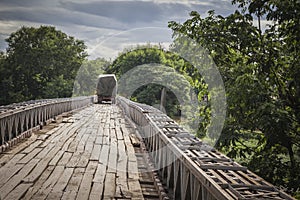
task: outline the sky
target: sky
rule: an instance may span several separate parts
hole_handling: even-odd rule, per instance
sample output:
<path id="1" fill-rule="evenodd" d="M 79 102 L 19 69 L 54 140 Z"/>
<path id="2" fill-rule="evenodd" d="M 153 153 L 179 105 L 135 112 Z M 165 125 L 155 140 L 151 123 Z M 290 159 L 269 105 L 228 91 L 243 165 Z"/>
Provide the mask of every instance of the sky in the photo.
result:
<path id="1" fill-rule="evenodd" d="M 136 46 L 136 44 L 160 44 L 166 48 L 172 41 L 172 32 L 167 26 L 169 21 L 174 21 L 182 23 L 188 19 L 190 11 L 198 11 L 204 18 L 209 10 L 215 10 L 216 14 L 226 16 L 232 13 L 236 8 L 231 4 L 231 0 L 0 0 L 0 50 L 4 51 L 7 46 L 5 40 L 11 33 L 16 31 L 23 26 L 29 26 L 38 27 L 42 25 L 48 25 L 53 26 L 71 36 L 84 41 L 87 46 L 87 51 L 89 55 L 89 59 L 94 59 L 98 57 L 102 57 L 108 59 L 113 59 L 125 48 L 130 48 Z"/>

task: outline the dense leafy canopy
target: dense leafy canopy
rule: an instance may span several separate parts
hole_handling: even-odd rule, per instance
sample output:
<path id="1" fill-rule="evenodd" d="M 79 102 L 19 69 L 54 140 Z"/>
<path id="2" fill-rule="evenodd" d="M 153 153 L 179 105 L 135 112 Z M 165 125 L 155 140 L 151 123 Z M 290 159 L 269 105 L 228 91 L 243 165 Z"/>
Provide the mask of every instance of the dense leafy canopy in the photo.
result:
<path id="1" fill-rule="evenodd" d="M 1 104 L 5 104 L 15 102 L 33 99 L 46 98 L 67 97 L 72 95 L 73 83 L 78 69 L 87 55 L 85 52 L 86 47 L 83 42 L 65 34 L 62 32 L 57 30 L 53 27 L 47 26 L 42 26 L 38 28 L 28 27 L 23 27 L 14 33 L 13 33 L 5 40 L 8 42 L 8 46 L 3 64 L 1 61 L 1 90 L 3 93 L 0 98 Z"/>
<path id="2" fill-rule="evenodd" d="M 110 63 L 104 59 L 102 58 L 98 58 L 94 60 L 85 60 L 82 65 L 78 70 L 74 85 L 73 95 L 76 96 L 86 96 L 95 94 L 98 77 L 100 74 L 104 74 L 106 69 Z"/>
<path id="3" fill-rule="evenodd" d="M 203 96 L 206 90 L 206 85 L 194 67 L 188 62 L 175 53 L 166 51 L 156 46 L 147 46 L 142 46 L 131 50 L 127 50 L 120 55 L 108 68 L 107 73 L 115 73 L 119 79 L 123 77 L 132 70 L 142 65 L 148 64 L 148 67 L 140 68 L 138 72 L 132 72 L 130 80 L 130 83 L 126 83 L 126 87 L 138 85 L 138 87 L 133 94 L 121 94 L 127 96 L 134 100 L 151 105 L 153 105 L 159 108 L 161 103 L 161 93 L 164 87 L 166 90 L 166 103 L 164 106 L 167 114 L 173 117 L 180 117 L 182 113 L 189 113 L 180 111 L 184 110 L 184 111 L 192 109 L 188 106 L 181 107 L 180 99 L 185 99 L 186 103 L 191 101 L 186 101 L 186 99 L 190 98 L 190 89 L 192 89 L 194 93 L 198 94 L 200 90 Z M 143 85 L 139 82 L 148 82 L 152 82 L 152 83 Z M 190 119 L 191 124 L 189 126 L 193 123 L 191 119 L 192 116 L 183 116 Z M 155 64 L 162 64 L 159 70 Z M 178 90 L 180 90 L 182 95 L 176 95 L 176 94 Z M 193 130 L 199 133 L 198 129 Z M 160 82 L 156 79 L 161 79 L 161 84 Z M 197 114 L 197 112 L 192 112 Z"/>
<path id="4" fill-rule="evenodd" d="M 271 182 L 289 188 L 295 192 L 299 188 L 300 182 L 299 172 L 300 168 L 299 164 L 300 130 L 300 79 L 299 46 L 300 28 L 299 23 L 300 3 L 296 1 L 232 1 L 239 4 L 243 9 L 242 13 L 238 11 L 226 17 L 216 15 L 210 10 L 208 17 L 203 18 L 196 12 L 191 12 L 191 18 L 182 24 L 170 21 L 169 26 L 174 32 L 175 43 L 182 34 L 192 38 L 208 50 L 216 63 L 223 78 L 227 95 L 227 119 L 218 144 L 220 149 L 228 153 L 231 157 L 239 159 L 245 164 Z M 272 21 L 272 25 L 266 27 L 263 32 L 253 24 L 253 14 L 259 17 L 266 15 L 268 19 Z"/>

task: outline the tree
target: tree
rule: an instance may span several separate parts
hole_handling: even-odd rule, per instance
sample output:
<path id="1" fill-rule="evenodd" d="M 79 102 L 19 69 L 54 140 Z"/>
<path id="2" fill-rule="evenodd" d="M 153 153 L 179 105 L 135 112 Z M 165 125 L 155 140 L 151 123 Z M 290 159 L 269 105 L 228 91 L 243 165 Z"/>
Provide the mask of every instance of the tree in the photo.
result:
<path id="1" fill-rule="evenodd" d="M 4 52 L 0 52 L 0 86 L 1 90 L 0 101 L 0 105 L 3 104 L 8 104 L 10 96 L 9 95 L 11 91 L 12 87 L 12 83 L 10 75 L 8 73 L 7 68 L 6 55 Z"/>
<path id="2" fill-rule="evenodd" d="M 74 92 L 73 90 L 74 95 L 81 96 L 91 95 L 95 94 L 98 76 L 101 74 L 107 73 L 105 71 L 109 65 L 111 63 L 109 62 L 103 58 L 98 58 L 94 60 L 88 60 L 84 61 L 77 74 L 74 86 Z"/>
<path id="3" fill-rule="evenodd" d="M 189 90 L 191 86 L 197 96 L 199 91 L 203 90 L 200 88 L 205 88 L 205 83 L 201 81 L 201 76 L 195 83 L 193 77 L 198 76 L 193 66 L 188 62 L 175 53 L 162 50 L 158 47 L 154 46 L 140 46 L 134 49 L 128 50 L 119 55 L 107 69 L 107 73 L 113 73 L 117 75 L 118 79 L 126 77 L 126 73 L 139 66 L 142 67 L 135 71 L 131 71 L 131 75 L 126 82 L 126 87 L 124 83 L 120 84 L 119 92 L 125 91 L 124 96 L 131 95 L 131 99 L 143 103 L 153 105 L 159 107 L 161 99 L 161 91 L 166 87 L 166 104 L 165 108 L 168 115 L 176 118 L 181 117 L 183 120 L 188 118 L 187 122 L 181 122 L 186 123 L 187 127 L 191 127 L 194 122 L 193 121 L 192 116 L 183 116 L 189 112 L 183 112 L 191 109 L 191 101 L 184 101 L 190 104 L 189 106 L 181 106 L 179 99 L 189 99 L 191 94 Z M 130 88 L 134 88 L 137 84 L 139 87 L 135 89 L 133 94 L 127 94 L 126 91 L 131 91 Z M 180 90 L 180 98 L 173 93 Z M 151 84 L 144 85 L 140 82 L 150 82 Z M 160 84 L 158 80 L 164 80 L 164 84 Z M 122 90 L 125 86 L 126 90 Z M 196 133 L 197 129 L 193 131 Z"/>
<path id="4" fill-rule="evenodd" d="M 253 170 L 275 184 L 284 186 L 295 192 L 299 186 L 299 157 L 295 156 L 295 152 L 299 152 L 300 140 L 300 121 L 299 117 L 300 99 L 300 90 L 299 74 L 300 70 L 299 59 L 299 4 L 295 1 L 247 1 L 240 0 L 242 7 L 247 7 L 242 13 L 238 11 L 226 17 L 216 15 L 210 10 L 208 17 L 203 18 L 196 12 L 191 12 L 191 18 L 182 24 L 174 22 L 169 22 L 169 27 L 173 29 L 175 42 L 183 35 L 193 38 L 201 45 L 207 48 L 216 63 L 223 78 L 227 95 L 227 119 L 218 144 L 220 149 L 228 153 L 231 157 L 240 159 Z M 268 20 L 273 20 L 273 24 L 266 28 L 263 34 L 259 28 L 254 26 L 252 14 L 261 16 L 266 13 Z M 263 163 L 276 171 L 264 174 L 264 165 L 258 163 Z M 286 173 L 281 173 L 284 168 Z M 288 12 L 292 7 L 292 13 Z M 287 155 L 283 159 L 281 155 Z M 270 157 L 273 153 L 277 154 Z"/>
<path id="5" fill-rule="evenodd" d="M 6 71 L 12 87 L 8 96 L 6 103 L 44 98 L 67 97 L 72 95 L 73 82 L 77 72 L 83 61 L 87 55 L 85 51 L 86 47 L 84 42 L 55 29 L 55 27 L 47 26 L 42 26 L 38 28 L 30 27 L 23 27 L 9 36 L 6 40 L 8 42 L 7 55 L 6 61 L 7 65 Z"/>
<path id="6" fill-rule="evenodd" d="M 117 59 L 115 59 L 108 69 L 108 73 L 115 73 L 119 79 L 121 77 L 127 72 L 135 67 L 140 66 L 148 63 L 150 67 L 151 64 L 166 64 L 167 62 L 165 56 L 166 52 L 154 46 L 139 46 L 134 49 L 128 49 L 123 52 Z M 160 99 L 160 93 L 163 87 L 162 85 L 153 84 L 146 85 L 139 87 L 130 98 L 139 102 L 144 103 L 151 105 L 159 105 Z M 133 81 L 127 83 L 126 87 L 128 88 L 136 86 L 138 80 L 134 80 L 142 76 L 148 72 L 156 75 L 152 76 L 159 76 L 162 72 L 159 68 L 158 71 L 151 71 L 151 69 L 143 69 L 142 71 L 140 70 L 135 73 L 135 77 L 131 76 Z M 175 113 L 170 113 L 170 110 L 166 110 L 168 114 L 172 115 Z M 128 94 L 120 94 L 125 96 Z M 120 88 L 120 91 L 125 91 Z M 168 98 L 170 104 L 170 98 L 166 97 Z"/>

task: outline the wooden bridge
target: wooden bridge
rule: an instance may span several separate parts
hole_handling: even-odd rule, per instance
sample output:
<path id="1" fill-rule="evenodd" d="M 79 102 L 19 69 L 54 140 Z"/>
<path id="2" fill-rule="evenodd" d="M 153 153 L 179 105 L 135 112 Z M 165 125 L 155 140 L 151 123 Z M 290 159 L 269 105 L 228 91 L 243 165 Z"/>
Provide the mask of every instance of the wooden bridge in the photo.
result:
<path id="1" fill-rule="evenodd" d="M 81 97 L 70 99 L 55 99 L 21 103 L 0 108 L 0 199 L 129 199 L 201 199 L 205 200 L 216 199 L 294 199 L 288 195 L 224 155 L 204 143 L 187 132 L 170 118 L 155 108 L 146 105 L 135 103 L 119 96 L 116 105 L 104 104 L 93 104 L 95 97 Z"/>

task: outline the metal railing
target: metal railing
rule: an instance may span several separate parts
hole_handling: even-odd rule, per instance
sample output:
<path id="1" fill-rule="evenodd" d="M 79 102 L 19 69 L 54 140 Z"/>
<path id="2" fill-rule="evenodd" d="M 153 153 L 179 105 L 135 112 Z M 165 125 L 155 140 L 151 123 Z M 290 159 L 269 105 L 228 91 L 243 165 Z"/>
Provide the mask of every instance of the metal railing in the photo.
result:
<path id="1" fill-rule="evenodd" d="M 133 102 L 123 97 L 118 97 L 117 102 L 122 108 L 124 112 L 137 126 L 145 144 L 152 157 L 155 166 L 163 182 L 169 191 L 169 196 L 173 199 L 201 199 L 205 200 L 238 199 L 294 199 L 250 171 L 245 167 L 240 165 L 208 145 L 202 142 L 202 141 L 186 131 L 173 120 L 163 113 L 153 107 Z"/>
<path id="2" fill-rule="evenodd" d="M 18 103 L 0 107 L 0 152 L 4 151 L 8 148 L 14 145 L 24 138 L 31 135 L 32 131 L 40 129 L 41 125 L 45 125 L 50 120 L 61 114 L 65 112 L 71 111 L 88 105 L 94 102 L 94 96 L 87 97 L 64 98 L 56 99 L 50 99 L 31 101 Z"/>

